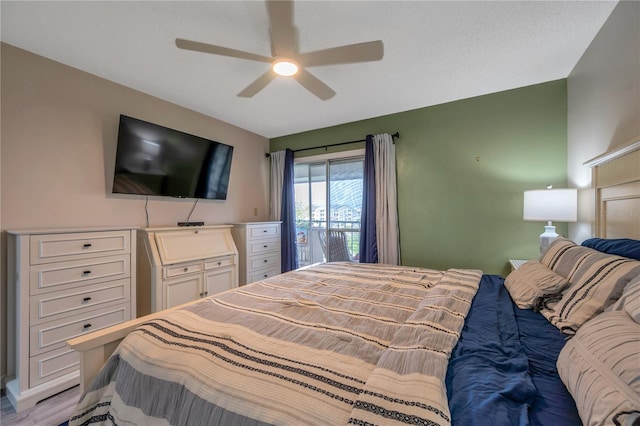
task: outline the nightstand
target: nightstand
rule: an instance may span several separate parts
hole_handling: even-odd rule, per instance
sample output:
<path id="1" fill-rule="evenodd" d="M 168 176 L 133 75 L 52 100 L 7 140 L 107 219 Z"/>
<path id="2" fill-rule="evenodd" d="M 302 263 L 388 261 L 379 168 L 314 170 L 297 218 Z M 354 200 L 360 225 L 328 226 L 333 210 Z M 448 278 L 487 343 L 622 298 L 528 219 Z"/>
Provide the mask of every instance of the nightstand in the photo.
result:
<path id="1" fill-rule="evenodd" d="M 512 271 L 516 270 L 517 269 L 529 260 L 515 259 L 509 259 L 509 262 L 511 266 Z"/>

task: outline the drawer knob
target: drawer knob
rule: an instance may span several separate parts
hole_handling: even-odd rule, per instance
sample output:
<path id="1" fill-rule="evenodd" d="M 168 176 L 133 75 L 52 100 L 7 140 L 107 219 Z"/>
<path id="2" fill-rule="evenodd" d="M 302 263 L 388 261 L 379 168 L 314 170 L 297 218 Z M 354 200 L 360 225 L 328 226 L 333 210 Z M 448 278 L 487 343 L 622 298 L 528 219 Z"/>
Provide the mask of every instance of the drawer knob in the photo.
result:
<path id="1" fill-rule="evenodd" d="M 263 230 L 263 233 L 267 233 L 269 231 L 267 230 Z"/>
<path id="2" fill-rule="evenodd" d="M 265 245 L 262 247 L 267 248 L 268 248 L 268 245 Z"/>
<path id="3" fill-rule="evenodd" d="M 266 259 L 262 262 L 266 263 L 269 261 Z"/>
<path id="4" fill-rule="evenodd" d="M 92 298 L 90 297 L 84 297 L 83 299 L 83 303 L 85 303 L 89 302 Z"/>
<path id="5" fill-rule="evenodd" d="M 83 276 L 87 276 L 91 274 L 91 271 L 90 270 L 86 270 L 82 272 L 82 274 Z"/>
<path id="6" fill-rule="evenodd" d="M 185 267 L 184 270 L 184 272 L 188 272 L 188 267 Z"/>
<path id="7" fill-rule="evenodd" d="M 204 294 L 204 296 L 208 296 L 208 291 L 205 291 Z"/>
<path id="8" fill-rule="evenodd" d="M 93 324 L 88 323 L 86 324 L 84 324 L 83 328 L 86 329 L 90 328 L 92 325 Z"/>
<path id="9" fill-rule="evenodd" d="M 90 243 L 86 243 L 84 244 L 83 244 L 82 248 L 85 249 L 92 247 L 92 244 Z"/>
<path id="10" fill-rule="evenodd" d="M 268 274 L 264 274 L 263 276 L 264 278 L 268 278 Z"/>
<path id="11" fill-rule="evenodd" d="M 218 261 L 217 264 L 219 266 L 223 263 L 220 261 Z"/>

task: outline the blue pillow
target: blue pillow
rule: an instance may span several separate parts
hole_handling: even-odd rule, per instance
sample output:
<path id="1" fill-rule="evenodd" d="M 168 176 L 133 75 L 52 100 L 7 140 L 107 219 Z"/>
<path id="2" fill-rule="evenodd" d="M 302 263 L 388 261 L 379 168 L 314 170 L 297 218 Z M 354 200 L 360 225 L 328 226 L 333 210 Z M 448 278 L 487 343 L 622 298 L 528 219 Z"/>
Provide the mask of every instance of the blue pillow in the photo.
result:
<path id="1" fill-rule="evenodd" d="M 588 247 L 607 254 L 611 254 L 625 257 L 640 260 L 640 240 L 628 239 L 624 238 L 616 239 L 590 238 L 582 242 L 582 246 Z"/>

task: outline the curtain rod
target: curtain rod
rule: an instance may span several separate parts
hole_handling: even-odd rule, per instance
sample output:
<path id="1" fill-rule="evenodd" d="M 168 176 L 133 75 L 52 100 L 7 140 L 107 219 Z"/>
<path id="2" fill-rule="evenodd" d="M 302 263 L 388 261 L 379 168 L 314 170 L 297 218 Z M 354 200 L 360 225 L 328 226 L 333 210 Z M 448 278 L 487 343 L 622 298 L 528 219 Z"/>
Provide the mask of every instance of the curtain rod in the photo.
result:
<path id="1" fill-rule="evenodd" d="M 292 150 L 294 153 L 308 150 L 319 149 L 324 148 L 325 150 L 329 147 L 339 146 L 344 145 L 356 143 L 366 142 L 366 139 L 360 139 L 362 140 L 357 140 L 337 143 L 313 147 L 303 148 L 295 150 Z M 391 135 L 393 141 L 400 136 L 398 131 Z M 266 153 L 266 158 L 270 157 L 270 153 Z"/>

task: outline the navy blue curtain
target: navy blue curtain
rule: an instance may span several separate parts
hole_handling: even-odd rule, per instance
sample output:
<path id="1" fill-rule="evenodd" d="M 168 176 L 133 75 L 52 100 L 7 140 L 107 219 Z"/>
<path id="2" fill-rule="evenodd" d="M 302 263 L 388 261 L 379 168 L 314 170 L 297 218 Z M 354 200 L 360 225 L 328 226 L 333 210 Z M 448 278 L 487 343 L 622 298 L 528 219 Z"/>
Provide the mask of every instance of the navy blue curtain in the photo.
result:
<path id="1" fill-rule="evenodd" d="M 373 144 L 373 136 L 369 134 L 366 138 L 363 178 L 363 198 L 361 219 L 359 259 L 360 263 L 378 263 L 378 255 L 376 233 L 376 198 L 375 177 Z"/>
<path id="2" fill-rule="evenodd" d="M 285 155 L 285 161 L 283 181 L 283 189 L 281 218 L 282 222 L 281 249 L 281 271 L 284 273 L 298 268 L 295 220 L 294 177 L 294 154 L 292 150 L 286 148 Z"/>

